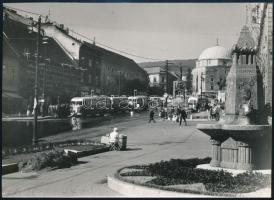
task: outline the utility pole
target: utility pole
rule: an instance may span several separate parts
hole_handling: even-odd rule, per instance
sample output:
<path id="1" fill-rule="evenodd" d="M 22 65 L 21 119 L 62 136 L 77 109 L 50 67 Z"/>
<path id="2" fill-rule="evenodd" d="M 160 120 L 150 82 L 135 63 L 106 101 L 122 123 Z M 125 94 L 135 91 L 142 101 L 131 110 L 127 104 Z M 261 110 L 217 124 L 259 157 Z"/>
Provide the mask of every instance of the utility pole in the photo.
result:
<path id="1" fill-rule="evenodd" d="M 171 64 L 175 64 L 167 61 L 169 60 L 166 60 L 165 68 L 166 76 L 166 82 L 165 86 L 166 84 L 165 91 L 167 94 L 168 92 L 168 88 L 169 84 L 168 79 L 169 81 L 169 74 L 168 76 L 169 66 Z"/>
<path id="2" fill-rule="evenodd" d="M 49 59 L 47 57 L 47 51 L 48 39 L 49 38 L 45 37 L 41 40 L 43 40 L 42 45 L 44 45 L 44 50 L 45 60 L 44 58 L 45 62 L 43 75 L 43 92 L 42 97 L 45 101 L 45 91 L 46 77 L 46 73 L 47 61 L 49 61 Z"/>
<path id="3" fill-rule="evenodd" d="M 183 68 L 181 62 L 180 64 L 180 79 L 182 82 L 182 74 Z"/>
<path id="4" fill-rule="evenodd" d="M 202 88 L 203 76 L 205 74 L 201 73 L 201 100 L 202 98 Z"/>
<path id="5" fill-rule="evenodd" d="M 166 64 L 165 68 L 166 66 L 165 72 L 166 70 L 166 84 L 165 91 L 167 94 L 168 90 L 168 63 L 169 65 L 168 60 L 166 60 Z"/>
<path id="6" fill-rule="evenodd" d="M 121 94 L 120 95 L 121 90 L 121 71 L 117 71 L 119 72 L 119 97 Z"/>
<path id="7" fill-rule="evenodd" d="M 34 95 L 34 118 L 33 135 L 32 144 L 35 145 L 36 145 L 37 141 L 37 137 L 36 139 L 37 133 L 37 119 L 38 97 L 38 71 L 40 52 L 39 53 L 40 47 L 40 38 L 41 20 L 41 16 L 39 16 L 38 21 L 38 27 L 37 38 L 36 45 L 37 51 L 36 64 L 35 81 L 35 85 L 34 90 L 35 88 Z"/>

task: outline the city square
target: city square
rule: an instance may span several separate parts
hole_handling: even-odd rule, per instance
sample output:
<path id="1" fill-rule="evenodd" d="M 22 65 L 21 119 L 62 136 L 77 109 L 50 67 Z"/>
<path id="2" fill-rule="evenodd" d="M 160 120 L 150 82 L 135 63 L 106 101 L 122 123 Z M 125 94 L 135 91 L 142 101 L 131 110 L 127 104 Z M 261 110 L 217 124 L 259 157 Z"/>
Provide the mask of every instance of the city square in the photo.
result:
<path id="1" fill-rule="evenodd" d="M 4 3 L 3 10 L 2 157 L 2 197 L 198 197 L 271 197 L 272 137 L 272 3 L 246 3 L 220 4 L 201 3 L 155 4 L 143 3 L 133 4 L 79 4 L 25 3 Z M 83 13 L 77 15 L 69 20 L 64 16 L 82 9 Z M 160 16 L 161 11 L 171 14 L 156 18 L 152 16 Z M 155 26 L 161 19 L 164 27 Z M 130 24 L 123 23 L 127 16 Z M 235 16 L 231 17 L 229 12 L 236 12 Z M 204 18 L 209 20 L 204 22 L 198 20 Z M 92 38 L 89 32 L 94 28 Z M 161 28 L 171 29 L 162 32 Z M 162 46 L 157 48 L 161 40 Z M 204 17 L 200 12 L 205 11 Z M 224 14 L 219 18 L 218 13 Z M 147 20 L 147 24 L 140 19 Z"/>

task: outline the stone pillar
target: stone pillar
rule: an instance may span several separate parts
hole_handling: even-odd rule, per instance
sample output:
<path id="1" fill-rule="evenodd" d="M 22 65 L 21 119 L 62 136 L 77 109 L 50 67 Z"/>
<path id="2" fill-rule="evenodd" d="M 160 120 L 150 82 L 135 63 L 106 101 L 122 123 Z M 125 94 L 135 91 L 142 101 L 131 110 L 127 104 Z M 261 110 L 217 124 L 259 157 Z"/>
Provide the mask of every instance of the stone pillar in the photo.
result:
<path id="1" fill-rule="evenodd" d="M 252 169 L 252 165 L 251 152 L 252 154 L 251 148 L 248 143 L 242 142 L 238 142 L 238 158 L 237 169 L 246 170 L 250 170 Z"/>
<path id="2" fill-rule="evenodd" d="M 238 64 L 241 65 L 243 62 L 243 58 L 241 54 L 239 54 Z"/>
<path id="3" fill-rule="evenodd" d="M 233 64 L 235 64 L 236 66 L 237 62 L 237 53 L 233 53 Z"/>
<path id="4" fill-rule="evenodd" d="M 242 55 L 241 56 L 241 64 L 247 64 L 246 61 L 246 57 L 248 56 L 244 54 Z"/>
<path id="5" fill-rule="evenodd" d="M 252 61 L 253 57 L 252 59 L 253 55 L 251 53 L 249 56 L 248 63 L 250 65 L 254 63 Z"/>
<path id="6" fill-rule="evenodd" d="M 212 159 L 210 163 L 210 166 L 216 167 L 220 167 L 221 157 L 221 142 L 215 139 L 211 138 L 210 141 L 212 145 Z"/>

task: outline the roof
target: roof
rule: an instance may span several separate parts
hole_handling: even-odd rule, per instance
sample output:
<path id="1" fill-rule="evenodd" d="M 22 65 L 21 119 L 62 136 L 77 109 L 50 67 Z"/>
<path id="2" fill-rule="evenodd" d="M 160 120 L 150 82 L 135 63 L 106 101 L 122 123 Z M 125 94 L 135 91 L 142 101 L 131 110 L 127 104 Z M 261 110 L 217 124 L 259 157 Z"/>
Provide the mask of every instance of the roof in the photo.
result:
<path id="1" fill-rule="evenodd" d="M 161 67 L 160 66 L 156 67 L 144 68 L 147 72 L 149 74 L 155 74 L 160 73 L 161 69 Z"/>
<path id="2" fill-rule="evenodd" d="M 206 49 L 200 54 L 199 59 L 199 60 L 210 59 L 231 59 L 231 52 L 224 48 L 225 47 L 219 46 L 212 46 L 214 47 L 210 47 Z"/>
<path id="3" fill-rule="evenodd" d="M 149 75 L 154 74 L 166 73 L 165 67 L 162 67 L 158 66 L 156 67 L 152 67 L 144 68 Z M 168 73 L 173 76 L 177 78 L 177 77 L 176 73 L 170 70 L 169 69 Z"/>
<path id="4" fill-rule="evenodd" d="M 100 52 L 104 55 L 107 55 L 117 57 L 122 61 L 123 61 L 129 64 L 135 65 L 138 69 L 146 74 L 147 74 L 146 70 L 145 70 L 141 67 L 133 60 L 129 58 L 115 52 L 107 50 L 107 49 L 101 47 L 94 44 L 91 44 L 85 41 L 83 41 L 82 46 L 85 46 L 89 48 L 94 49 Z"/>
<path id="5" fill-rule="evenodd" d="M 240 36 L 237 43 L 237 46 L 241 48 L 251 48 L 249 49 L 256 47 L 255 42 L 248 27 L 247 26 L 243 26 L 242 30 L 241 31 Z"/>

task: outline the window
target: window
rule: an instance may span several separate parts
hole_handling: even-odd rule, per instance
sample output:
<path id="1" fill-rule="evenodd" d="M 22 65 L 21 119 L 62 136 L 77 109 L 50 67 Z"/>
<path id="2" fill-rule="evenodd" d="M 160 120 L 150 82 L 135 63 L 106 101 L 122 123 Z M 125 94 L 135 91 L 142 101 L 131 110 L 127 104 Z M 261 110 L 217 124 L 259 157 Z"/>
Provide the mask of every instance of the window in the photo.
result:
<path id="1" fill-rule="evenodd" d="M 212 86 L 214 85 L 211 85 L 211 89 L 212 91 L 214 87 Z"/>
<path id="2" fill-rule="evenodd" d="M 156 81 L 157 81 L 155 76 L 153 79 L 154 84 Z"/>
<path id="3" fill-rule="evenodd" d="M 165 82 L 165 77 L 162 77 L 162 82 Z"/>
<path id="4" fill-rule="evenodd" d="M 95 85 L 97 85 L 98 87 L 99 83 L 99 78 L 100 77 L 96 76 L 95 81 Z"/>
<path id="5" fill-rule="evenodd" d="M 211 76 L 211 82 L 215 81 L 214 80 L 213 76 L 212 78 Z"/>
<path id="6" fill-rule="evenodd" d="M 88 66 L 91 67 L 92 65 L 92 60 L 90 58 L 88 61 Z"/>

